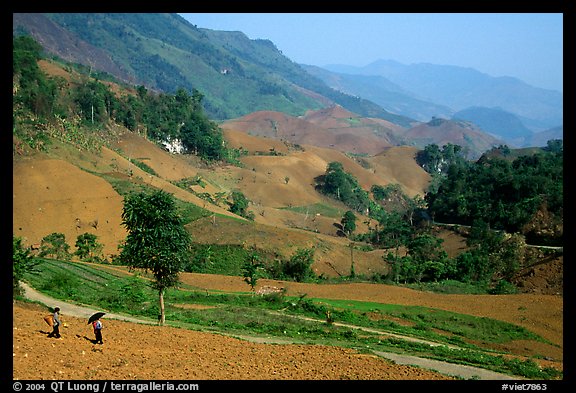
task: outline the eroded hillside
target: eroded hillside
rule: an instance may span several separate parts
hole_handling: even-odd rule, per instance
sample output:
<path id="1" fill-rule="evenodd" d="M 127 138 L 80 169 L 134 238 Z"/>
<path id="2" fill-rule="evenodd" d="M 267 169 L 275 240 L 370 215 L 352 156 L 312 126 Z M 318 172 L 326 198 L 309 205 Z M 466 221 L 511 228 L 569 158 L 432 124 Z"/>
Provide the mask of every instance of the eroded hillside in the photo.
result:
<path id="1" fill-rule="evenodd" d="M 361 185 L 367 189 L 373 184 L 406 183 L 408 193 L 422 193 L 428 181 L 424 171 L 413 162 L 413 148 L 391 148 L 386 155 L 366 159 L 372 168 L 366 168 L 337 150 L 308 146 L 293 149 L 280 142 L 232 131 L 225 134 L 231 147 L 242 147 L 249 153 L 241 158 L 242 166 L 226 166 L 202 167 L 190 157 L 172 154 L 141 136 L 125 130 L 110 148 L 103 147 L 101 152 L 78 152 L 58 142 L 46 153 L 32 153 L 23 157 L 18 155 L 14 159 L 14 189 L 13 232 L 24 238 L 29 245 L 38 244 L 44 236 L 54 232 L 64 233 L 73 251 L 75 238 L 83 232 L 94 233 L 104 246 L 104 256 L 118 254 L 117 248 L 127 234 L 121 224 L 122 196 L 109 184 L 110 179 L 137 185 L 147 185 L 164 189 L 180 199 L 201 207 L 214 214 L 189 225 L 195 240 L 202 243 L 239 244 L 250 245 L 256 242 L 263 248 L 288 257 L 297 247 L 317 247 L 315 269 L 317 274 L 332 276 L 350 274 L 350 259 L 349 240 L 338 236 L 338 224 L 347 208 L 324 196 L 315 189 L 315 178 L 323 174 L 329 162 L 339 161 L 358 178 Z M 255 220 L 251 223 L 229 212 L 225 201 L 215 204 L 205 197 L 208 193 L 214 201 L 219 194 L 229 195 L 232 190 L 241 190 L 251 202 L 249 209 L 254 212 Z M 362 273 L 383 273 L 382 252 L 356 250 L 354 258 L 356 271 Z M 176 181 L 191 178 L 200 179 L 200 183 L 185 190 L 175 185 Z M 385 163 L 385 156 L 395 157 L 392 161 L 402 166 L 401 170 L 385 170 L 391 163 Z M 151 175 L 134 164 L 134 160 L 144 163 L 156 173 Z M 260 155 L 274 148 L 278 155 Z M 367 224 L 359 223 L 361 229 Z"/>
<path id="2" fill-rule="evenodd" d="M 348 207 L 317 191 L 317 182 L 331 162 L 340 162 L 345 171 L 356 178 L 360 187 L 367 191 L 374 185 L 398 185 L 409 198 L 424 194 L 430 182 L 430 176 L 414 161 L 418 148 L 406 146 L 380 146 L 371 143 L 365 128 L 375 120 L 359 118 L 337 106 L 329 109 L 309 113 L 303 120 L 274 112 L 256 112 L 244 121 L 227 122 L 223 127 L 223 136 L 228 147 L 240 153 L 237 164 L 207 164 L 194 155 L 172 154 L 145 137 L 145 133 L 132 132 L 111 122 L 96 131 L 107 136 L 106 147 L 86 149 L 64 141 L 65 123 L 58 124 L 49 143 L 33 150 L 14 134 L 13 179 L 13 234 L 23 238 L 25 244 L 36 248 L 44 236 L 57 232 L 64 234 L 73 253 L 77 236 L 86 232 L 95 234 L 102 245 L 104 258 L 110 260 L 126 236 L 121 220 L 123 194 L 151 187 L 163 189 L 181 200 L 203 209 L 188 225 L 195 242 L 205 244 L 229 244 L 260 248 L 270 255 L 286 258 L 299 248 L 316 248 L 313 269 L 318 276 L 349 276 L 353 267 L 357 274 L 370 276 L 389 272 L 382 258 L 384 250 L 371 251 L 369 246 L 349 241 L 341 231 L 341 220 Z M 249 201 L 249 210 L 255 220 L 247 220 L 230 212 L 230 196 L 233 191 L 241 191 Z M 42 61 L 40 65 L 46 74 L 62 77 L 68 87 L 81 77 L 53 62 Z M 452 259 L 467 248 L 462 237 L 452 232 L 439 233 L 445 241 L 444 248 Z M 358 216 L 356 233 L 365 233 L 377 223 L 367 217 Z M 561 293 L 561 271 L 550 280 L 545 293 Z M 359 148 L 370 147 L 378 153 L 350 154 L 348 144 L 352 139 Z M 111 82 L 105 82 L 117 96 L 135 93 Z M 381 120 L 380 125 L 391 136 L 400 130 Z"/>

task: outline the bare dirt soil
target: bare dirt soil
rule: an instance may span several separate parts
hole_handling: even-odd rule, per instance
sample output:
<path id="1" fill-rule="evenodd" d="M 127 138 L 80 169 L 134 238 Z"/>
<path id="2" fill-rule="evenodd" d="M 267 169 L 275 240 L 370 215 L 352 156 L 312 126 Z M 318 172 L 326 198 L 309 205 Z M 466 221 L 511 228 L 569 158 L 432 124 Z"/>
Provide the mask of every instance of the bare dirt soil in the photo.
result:
<path id="1" fill-rule="evenodd" d="M 13 163 L 13 235 L 23 237 L 25 245 L 39 244 L 43 237 L 54 232 L 64 233 L 73 253 L 75 238 L 84 231 L 96 234 L 106 256 L 118 253 L 117 246 L 127 235 L 121 224 L 122 197 L 99 175 L 105 174 L 155 186 L 220 215 L 199 220 L 190 225 L 195 241 L 233 244 L 238 241 L 247 245 L 257 241 L 261 247 L 270 247 L 287 256 L 296 248 L 315 246 L 319 251 L 313 267 L 317 274 L 345 277 L 350 271 L 350 249 L 348 239 L 336 237 L 334 224 L 339 218 L 302 214 L 286 209 L 292 206 L 306 206 L 326 202 L 314 189 L 314 178 L 324 173 L 327 163 L 342 160 L 346 171 L 354 174 L 362 185 L 400 183 L 411 196 L 422 193 L 430 178 L 412 161 L 414 150 L 410 148 L 392 148 L 379 155 L 365 159 L 364 166 L 335 150 L 306 146 L 304 151 L 289 150 L 287 145 L 265 138 L 259 140 L 239 132 L 227 131 L 232 146 L 269 153 L 272 147 L 283 156 L 243 156 L 244 167 L 199 168 L 189 166 L 182 157 L 173 156 L 137 135 L 126 133 L 111 149 L 103 148 L 100 153 L 72 152 L 57 144 L 49 153 L 14 154 Z M 15 302 L 13 309 L 13 377 L 17 379 L 447 379 L 443 375 L 414 367 L 395 364 L 376 356 L 339 348 L 311 345 L 276 345 L 250 342 L 213 334 L 105 319 L 104 345 L 92 345 L 93 333 L 84 319 L 64 314 L 63 340 L 47 339 L 49 328 L 43 320 L 47 308 Z M 286 287 L 289 294 L 305 294 L 309 297 L 367 300 L 393 304 L 417 305 L 498 319 L 526 327 L 550 342 L 520 341 L 503 344 L 498 349 L 504 349 L 519 357 L 536 356 L 542 365 L 563 368 L 563 332 L 562 263 L 561 259 L 522 272 L 521 281 L 526 294 L 490 296 L 434 294 L 378 284 L 315 285 L 261 280 L 259 284 Z M 206 187 L 195 191 L 214 193 L 241 189 L 252 202 L 250 208 L 256 215 L 254 226 L 244 220 L 224 221 L 223 216 L 235 216 L 224 206 L 212 205 L 170 182 L 199 175 L 206 180 Z M 182 281 L 199 288 L 245 292 L 247 288 L 241 277 L 194 274 L 183 274 Z M 382 252 L 354 250 L 357 274 L 382 272 Z M 448 233 L 444 235 L 449 255 L 453 256 L 465 249 L 462 239 Z M 127 159 L 136 159 L 152 168 L 158 175 L 149 175 Z"/>
<path id="2" fill-rule="evenodd" d="M 62 340 L 50 339 L 46 337 L 50 329 L 42 318 L 48 313 L 46 307 L 17 302 L 13 306 L 13 373 L 15 379 L 272 379 L 330 380 L 334 379 L 433 380 L 451 378 L 445 375 L 408 365 L 397 364 L 372 354 L 363 354 L 347 349 L 316 345 L 258 343 L 210 333 L 136 323 L 104 318 L 104 345 L 93 345 L 94 334 L 84 318 L 63 314 Z M 289 295 L 357 300 L 367 300 L 392 304 L 416 305 L 493 318 L 523 326 L 546 339 L 551 343 L 529 340 L 521 340 L 495 345 L 493 349 L 504 350 L 521 360 L 531 358 L 542 366 L 563 370 L 563 302 L 561 297 L 550 295 L 441 295 L 381 284 L 356 283 L 325 285 L 268 280 L 259 280 L 259 287 L 272 286 L 286 289 Z M 184 273 L 181 277 L 183 283 L 207 290 L 246 292 L 247 286 L 241 277 Z M 109 266 L 110 269 L 126 270 L 123 266 Z"/>
<path id="3" fill-rule="evenodd" d="M 353 350 L 322 345 L 270 344 L 256 343 L 220 335 L 170 327 L 139 324 L 103 318 L 103 345 L 93 344 L 94 334 L 86 319 L 63 315 L 62 339 L 47 339 L 50 329 L 43 319 L 47 312 L 45 308 L 35 305 L 16 303 L 13 308 L 13 378 L 20 380 L 32 379 L 37 380 L 138 380 L 346 380 L 448 380 L 454 378 L 409 365 L 401 365 L 371 354 L 363 354 Z"/>

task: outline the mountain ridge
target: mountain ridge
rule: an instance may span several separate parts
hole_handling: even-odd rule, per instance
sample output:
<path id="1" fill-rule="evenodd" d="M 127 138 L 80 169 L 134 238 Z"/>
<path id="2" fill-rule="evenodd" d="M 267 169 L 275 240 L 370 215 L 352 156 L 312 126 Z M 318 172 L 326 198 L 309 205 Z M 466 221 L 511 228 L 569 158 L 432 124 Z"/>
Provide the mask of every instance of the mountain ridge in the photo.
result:
<path id="1" fill-rule="evenodd" d="M 259 110 L 274 109 L 298 116 L 309 109 L 319 109 L 328 101 L 342 105 L 361 115 L 381 117 L 406 125 L 414 120 L 390 113 L 368 100 L 352 97 L 330 88 L 286 57 L 268 40 L 251 40 L 244 33 L 216 31 L 198 28 L 177 14 L 46 14 L 42 15 L 81 39 L 105 51 L 139 83 L 153 89 L 171 92 L 180 87 L 202 91 L 206 111 L 212 118 L 221 120 L 233 118 Z M 15 14 L 13 31 L 30 31 L 35 37 L 50 36 L 57 30 L 31 29 L 35 22 L 26 14 Z M 325 97 L 320 98 L 308 93 L 304 94 L 303 88 Z"/>
<path id="2" fill-rule="evenodd" d="M 334 72 L 369 76 L 381 76 L 409 92 L 419 92 L 415 96 L 450 108 L 455 112 L 472 106 L 494 107 L 498 106 L 507 111 L 534 121 L 543 123 L 545 128 L 555 127 L 563 123 L 563 94 L 557 91 L 533 87 L 517 78 L 507 76 L 501 77 L 494 77 L 469 67 L 462 67 L 450 65 L 439 65 L 427 63 L 418 63 L 406 65 L 396 61 L 380 59 L 361 67 L 333 64 L 323 67 L 327 70 Z M 532 131 L 540 131 L 544 128 L 536 130 Z"/>
<path id="3" fill-rule="evenodd" d="M 57 42 L 53 34 L 67 36 L 66 45 L 78 48 L 73 58 L 77 59 L 83 54 L 91 69 L 100 67 L 97 59 L 109 59 L 107 68 L 113 75 L 120 74 L 120 80 L 138 80 L 143 83 L 142 78 L 149 78 L 147 86 L 157 89 L 176 88 L 179 83 L 190 89 L 198 89 L 203 96 L 203 105 L 210 117 L 223 121 L 231 121 L 253 113 L 270 110 L 284 113 L 290 116 L 305 118 L 307 113 L 339 106 L 354 114 L 347 121 L 362 122 L 365 129 L 348 127 L 350 132 L 333 132 L 325 142 L 337 136 L 349 152 L 354 152 L 353 143 L 371 132 L 376 139 L 368 153 L 377 154 L 379 149 L 392 145 L 410 145 L 421 146 L 425 138 L 414 142 L 408 139 L 418 132 L 404 132 L 423 123 L 403 114 L 388 111 L 374 101 L 352 94 L 350 90 L 338 91 L 287 58 L 278 50 L 272 41 L 263 39 L 251 40 L 243 32 L 230 32 L 200 29 L 176 14 L 97 14 L 93 15 L 79 14 L 13 14 L 14 34 L 26 29 L 48 42 Z M 463 128 L 467 138 L 459 137 L 453 140 L 432 136 L 426 140 L 453 143 L 464 143 L 476 157 L 482 153 L 478 148 L 491 147 L 487 143 L 491 137 L 481 134 L 488 131 L 480 129 L 473 133 Z M 400 106 L 420 105 L 422 119 L 435 112 L 450 113 L 450 108 L 420 100 L 396 83 L 396 93 L 404 97 Z M 45 49 L 63 53 L 64 49 L 47 45 Z M 55 33 L 42 32 L 41 26 L 50 26 Z M 111 59 L 111 51 L 121 53 L 120 57 Z M 493 138 L 492 143 L 500 143 L 506 138 Z M 337 145 L 334 141 L 321 146 Z M 450 116 L 433 115 L 433 117 L 446 118 Z M 136 60 L 129 60 L 138 53 Z"/>

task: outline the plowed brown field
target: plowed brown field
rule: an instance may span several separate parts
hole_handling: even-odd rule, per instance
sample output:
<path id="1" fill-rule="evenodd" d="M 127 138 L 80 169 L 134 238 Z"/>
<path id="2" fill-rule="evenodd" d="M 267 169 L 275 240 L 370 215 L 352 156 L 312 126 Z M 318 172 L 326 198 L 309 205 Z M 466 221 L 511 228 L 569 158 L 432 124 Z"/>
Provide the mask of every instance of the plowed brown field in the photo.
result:
<path id="1" fill-rule="evenodd" d="M 95 337 L 84 319 L 68 315 L 62 315 L 67 327 L 62 328 L 63 340 L 46 338 L 49 329 L 42 318 L 47 312 L 45 307 L 15 302 L 13 327 L 14 379 L 297 379 L 316 380 L 343 379 L 432 380 L 449 378 L 444 375 L 410 366 L 395 364 L 378 357 L 345 349 L 317 345 L 269 344 L 250 342 L 215 334 L 105 319 L 104 345 L 95 345 L 90 341 Z M 550 344 L 530 340 L 512 341 L 493 348 L 507 351 L 520 359 L 533 358 L 543 367 L 563 368 L 563 297 L 552 295 L 441 295 L 381 284 L 358 283 L 325 285 L 266 280 L 259 280 L 259 286 L 285 287 L 289 295 L 306 294 L 310 297 L 363 300 L 394 304 L 416 305 L 493 318 L 523 326 L 546 339 Z M 183 273 L 181 279 L 186 284 L 207 290 L 236 291 L 246 292 L 246 284 L 241 277 Z M 111 269 L 125 269 L 110 266 Z"/>
<path id="2" fill-rule="evenodd" d="M 46 338 L 50 328 L 42 319 L 46 312 L 44 307 L 17 303 L 13 309 L 13 378 L 21 380 L 105 380 L 338 380 L 446 380 L 451 378 L 435 372 L 406 365 L 399 365 L 374 355 L 362 354 L 352 350 L 329 346 L 284 344 L 280 345 L 256 343 L 220 335 L 168 327 L 154 326 L 104 319 L 103 345 L 93 345 L 94 335 L 86 320 L 68 316 L 61 318 L 68 327 L 62 327 L 62 339 Z"/>
<path id="3" fill-rule="evenodd" d="M 253 201 L 257 224 L 278 228 L 283 232 L 266 232 L 261 242 L 268 244 L 282 243 L 282 247 L 307 245 L 322 242 L 326 250 L 314 267 L 318 273 L 348 275 L 350 249 L 346 240 L 332 236 L 330 241 L 321 238 L 334 234 L 324 227 L 333 226 L 335 219 L 326 216 L 318 227 L 318 234 L 294 229 L 295 213 L 284 209 L 290 201 L 295 200 L 295 206 L 312 204 L 321 200 L 310 183 L 338 153 L 316 147 L 284 157 L 246 157 L 247 168 L 196 169 L 187 167 L 180 157 L 173 157 L 152 144 L 129 134 L 118 143 L 126 157 L 138 159 L 153 168 L 158 176 L 149 175 L 112 150 L 104 148 L 100 154 L 78 152 L 76 157 L 63 157 L 63 153 L 39 154 L 35 157 L 15 155 L 13 171 L 13 234 L 24 238 L 27 245 L 39 243 L 44 236 L 54 232 L 63 232 L 72 247 L 78 235 L 85 232 L 95 233 L 103 245 L 105 255 L 117 253 L 117 246 L 127 235 L 121 224 L 122 197 L 103 179 L 92 172 L 126 177 L 134 172 L 130 179 L 162 188 L 180 198 L 222 215 L 233 215 L 223 207 L 209 204 L 168 181 L 202 174 L 206 179 L 219 178 L 206 186 L 218 191 L 228 191 L 240 186 Z M 414 367 L 396 364 L 379 357 L 346 349 L 314 345 L 275 345 L 249 342 L 214 334 L 111 320 L 105 320 L 104 345 L 92 345 L 93 334 L 85 320 L 64 314 L 63 340 L 47 339 L 48 327 L 43 320 L 47 308 L 16 302 L 13 308 L 13 378 L 18 379 L 317 379 L 448 379 L 444 375 Z M 417 305 L 503 320 L 525 327 L 547 340 L 552 344 L 533 341 L 511 342 L 498 347 L 519 357 L 538 355 L 541 365 L 563 368 L 563 328 L 562 263 L 561 259 L 552 274 L 556 281 L 547 280 L 536 287 L 526 286 L 530 294 L 492 296 L 442 295 L 377 284 L 359 284 L 319 285 L 259 280 L 260 285 L 285 286 L 290 294 L 305 294 L 309 297 L 367 300 L 393 304 Z M 397 168 L 393 170 L 390 165 L 409 152 L 397 149 L 372 159 L 373 171 L 358 178 L 367 184 L 385 184 L 396 182 L 407 184 L 410 193 L 417 193 L 428 182 L 424 174 L 414 177 Z M 239 277 L 192 274 L 183 274 L 182 281 L 199 288 L 246 292 L 246 283 Z M 195 240 L 217 242 L 226 234 L 224 241 L 231 242 L 227 227 L 207 218 L 196 222 Z M 357 273 L 371 273 L 382 265 L 381 255 L 357 251 Z M 533 283 L 551 272 L 543 265 L 524 279 Z M 271 143 L 263 143 L 259 148 L 251 138 L 250 149 L 269 151 Z M 359 171 L 360 165 L 345 160 L 351 172 Z M 449 239 L 458 249 L 463 245 L 456 239 Z M 414 183 L 398 179 L 417 179 Z M 250 233 L 250 240 L 256 239 L 256 234 Z M 271 234 L 281 233 L 277 240 Z"/>

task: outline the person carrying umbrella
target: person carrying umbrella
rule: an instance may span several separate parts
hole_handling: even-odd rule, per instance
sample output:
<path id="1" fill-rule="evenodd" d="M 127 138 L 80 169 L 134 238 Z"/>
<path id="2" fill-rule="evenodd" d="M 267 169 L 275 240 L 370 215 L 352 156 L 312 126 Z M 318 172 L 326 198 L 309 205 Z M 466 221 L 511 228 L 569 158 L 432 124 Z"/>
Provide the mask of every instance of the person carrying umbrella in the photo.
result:
<path id="1" fill-rule="evenodd" d="M 102 333 L 103 324 L 102 323 L 100 319 L 106 313 L 100 312 L 91 316 L 89 320 L 88 319 L 88 324 L 90 324 L 91 323 L 93 327 L 96 340 L 96 344 L 103 344 Z"/>

